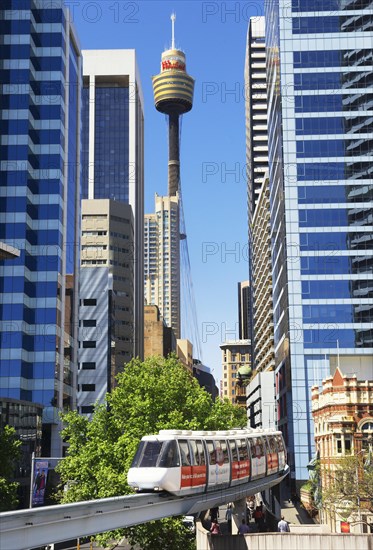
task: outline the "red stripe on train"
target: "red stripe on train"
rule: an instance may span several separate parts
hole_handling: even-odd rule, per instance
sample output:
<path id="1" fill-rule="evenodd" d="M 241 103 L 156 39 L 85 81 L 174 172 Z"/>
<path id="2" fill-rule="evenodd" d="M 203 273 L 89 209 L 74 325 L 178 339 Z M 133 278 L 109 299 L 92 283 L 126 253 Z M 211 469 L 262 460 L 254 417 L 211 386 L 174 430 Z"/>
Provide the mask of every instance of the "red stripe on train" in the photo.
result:
<path id="1" fill-rule="evenodd" d="M 206 466 L 204 465 L 202 466 L 183 466 L 181 469 L 181 488 L 186 487 L 192 487 L 204 485 L 206 484 Z"/>

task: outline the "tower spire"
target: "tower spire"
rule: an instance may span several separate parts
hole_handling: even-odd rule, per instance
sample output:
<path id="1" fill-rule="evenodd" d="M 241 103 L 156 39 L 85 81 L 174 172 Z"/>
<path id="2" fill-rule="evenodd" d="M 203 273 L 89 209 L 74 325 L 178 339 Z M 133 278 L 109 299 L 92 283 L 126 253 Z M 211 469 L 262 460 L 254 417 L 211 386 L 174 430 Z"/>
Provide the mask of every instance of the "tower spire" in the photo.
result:
<path id="1" fill-rule="evenodd" d="M 172 30 L 172 38 L 171 49 L 175 49 L 175 26 L 176 14 L 174 13 L 171 14 Z"/>

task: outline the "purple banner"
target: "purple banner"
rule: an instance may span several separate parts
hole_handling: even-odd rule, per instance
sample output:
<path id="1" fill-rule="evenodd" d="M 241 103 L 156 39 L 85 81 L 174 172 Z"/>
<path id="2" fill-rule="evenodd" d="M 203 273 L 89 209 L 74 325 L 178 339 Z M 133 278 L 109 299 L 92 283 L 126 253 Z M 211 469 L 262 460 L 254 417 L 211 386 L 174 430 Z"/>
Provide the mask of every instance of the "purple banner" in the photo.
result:
<path id="1" fill-rule="evenodd" d="M 48 461 L 35 460 L 34 475 L 33 485 L 32 500 L 32 506 L 40 506 L 44 505 L 45 490 L 47 481 L 48 471 Z"/>

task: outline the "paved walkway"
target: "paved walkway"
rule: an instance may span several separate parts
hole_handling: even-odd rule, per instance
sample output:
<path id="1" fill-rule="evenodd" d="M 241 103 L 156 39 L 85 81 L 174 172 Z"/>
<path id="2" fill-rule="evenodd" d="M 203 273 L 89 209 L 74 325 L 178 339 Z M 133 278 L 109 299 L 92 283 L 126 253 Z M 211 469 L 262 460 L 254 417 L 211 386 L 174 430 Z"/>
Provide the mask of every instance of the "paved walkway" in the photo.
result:
<path id="1" fill-rule="evenodd" d="M 299 502 L 294 503 L 291 501 L 286 500 L 281 502 L 281 508 L 282 514 L 287 522 L 291 524 L 314 524 L 314 521 L 309 515 Z"/>

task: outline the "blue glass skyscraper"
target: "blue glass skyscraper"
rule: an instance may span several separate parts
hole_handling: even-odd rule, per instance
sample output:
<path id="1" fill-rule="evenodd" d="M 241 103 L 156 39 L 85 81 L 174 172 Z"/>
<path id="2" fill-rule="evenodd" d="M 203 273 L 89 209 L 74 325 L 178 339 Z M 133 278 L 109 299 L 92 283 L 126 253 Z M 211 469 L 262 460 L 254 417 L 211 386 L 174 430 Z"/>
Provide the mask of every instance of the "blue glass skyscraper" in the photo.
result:
<path id="1" fill-rule="evenodd" d="M 310 388 L 335 370 L 337 363 L 347 373 L 355 372 L 364 378 L 373 378 L 373 250 L 372 209 L 373 145 L 372 47 L 373 39 L 373 2 L 365 0 L 268 0 L 265 7 L 269 106 L 268 125 L 269 145 L 271 234 L 278 424 L 287 439 L 293 478 L 299 481 L 308 478 L 307 465 L 314 451 Z"/>
<path id="2" fill-rule="evenodd" d="M 43 0 L 2 0 L 0 8 L 0 83 L 1 87 L 0 106 L 1 161 L 0 202 L 0 240 L 20 250 L 20 258 L 0 263 L 0 314 L 1 332 L 0 355 L 0 396 L 43 404 L 43 453 L 61 456 L 60 439 L 58 435 L 58 411 L 75 405 L 75 378 L 77 327 L 77 306 L 76 302 L 79 223 L 78 214 L 80 195 L 80 121 L 82 76 L 80 49 L 66 10 L 59 1 L 47 2 Z"/>

